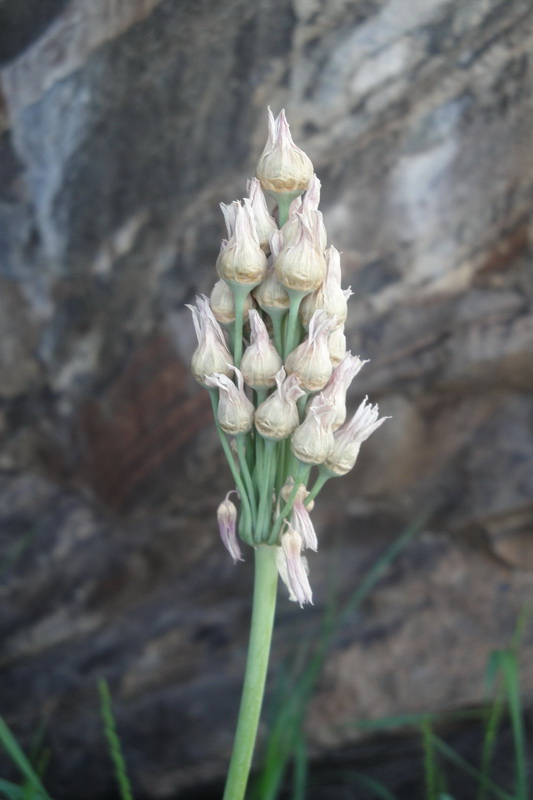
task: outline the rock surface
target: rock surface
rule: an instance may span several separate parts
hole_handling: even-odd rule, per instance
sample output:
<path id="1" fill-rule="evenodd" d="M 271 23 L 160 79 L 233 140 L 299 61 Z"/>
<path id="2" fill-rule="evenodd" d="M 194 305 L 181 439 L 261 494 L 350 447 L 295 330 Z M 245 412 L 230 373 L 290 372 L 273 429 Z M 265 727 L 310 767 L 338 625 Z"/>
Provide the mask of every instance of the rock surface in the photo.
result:
<path id="1" fill-rule="evenodd" d="M 533 179 L 531 65 L 533 10 L 528 0 L 369 0 L 276 0 L 216 2 L 212 0 L 72 0 L 46 3 L 47 15 L 21 20 L 6 2 L 0 16 L 13 35 L 0 40 L 0 313 L 1 711 L 25 744 L 44 716 L 52 752 L 48 785 L 56 800 L 100 798 L 113 786 L 97 709 L 96 680 L 109 679 L 123 742 L 139 797 L 170 797 L 180 789 L 222 776 L 229 753 L 245 651 L 252 561 L 235 568 L 218 543 L 213 510 L 231 485 L 211 424 L 208 399 L 188 374 L 194 332 L 183 303 L 210 289 L 223 226 L 217 203 L 242 197 L 266 135 L 265 107 L 286 108 L 295 140 L 312 158 L 323 187 L 322 205 L 330 240 L 342 253 L 345 280 L 354 290 L 348 327 L 350 349 L 371 360 L 353 386 L 352 404 L 368 393 L 392 419 L 366 445 L 354 474 L 328 485 L 316 506 L 320 552 L 310 560 L 317 607 L 304 613 L 281 597 L 273 662 L 287 654 L 298 632 L 317 627 L 333 578 L 346 597 L 385 545 L 422 511 L 432 511 L 423 536 L 413 542 L 344 630 L 329 658 L 308 719 L 310 741 L 318 754 L 351 741 L 350 719 L 470 705 L 481 700 L 483 668 L 491 648 L 508 646 L 519 612 L 533 597 L 533 277 L 530 242 Z M 524 635 L 522 684 L 526 699 L 533 697 L 532 629 Z"/>

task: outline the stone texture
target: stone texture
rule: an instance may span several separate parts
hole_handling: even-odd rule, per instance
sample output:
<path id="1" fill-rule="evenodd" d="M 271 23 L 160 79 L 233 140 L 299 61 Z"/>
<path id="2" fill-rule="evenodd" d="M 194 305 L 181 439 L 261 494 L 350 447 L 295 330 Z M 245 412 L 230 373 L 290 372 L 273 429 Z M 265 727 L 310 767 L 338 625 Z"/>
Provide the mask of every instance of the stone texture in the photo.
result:
<path id="1" fill-rule="evenodd" d="M 533 183 L 531 73 L 533 12 L 527 0 L 368 0 L 274 0 L 218 2 L 211 0 L 72 0 L 46 4 L 47 14 L 21 20 L 6 1 L 0 15 L 13 35 L 0 37 L 0 501 L 2 675 L 0 709 L 25 743 L 43 715 L 54 754 L 49 769 L 50 790 L 58 800 L 103 797 L 113 784 L 97 711 L 96 678 L 109 678 L 122 737 L 139 797 L 163 797 L 223 774 L 231 742 L 246 642 L 252 559 L 236 568 L 218 543 L 213 510 L 231 485 L 210 421 L 209 400 L 188 375 L 194 332 L 183 303 L 210 289 L 223 226 L 217 203 L 241 196 L 265 140 L 265 106 L 286 107 L 295 139 L 312 157 L 323 186 L 323 209 L 331 242 L 342 251 L 345 282 L 353 285 L 348 344 L 370 361 L 353 387 L 353 405 L 367 392 L 392 419 L 369 441 L 352 476 L 328 485 L 315 509 L 321 550 L 310 562 L 317 606 L 302 613 L 281 596 L 274 662 L 287 654 L 302 631 L 315 631 L 333 579 L 345 597 L 384 547 L 421 511 L 432 509 L 425 534 L 412 544 L 335 643 L 309 715 L 308 733 L 316 755 L 352 741 L 352 729 L 337 726 L 355 717 L 470 705 L 481 699 L 483 666 L 491 648 L 507 646 L 518 614 L 533 595 L 533 283 L 530 247 Z M 531 631 L 524 638 L 523 690 L 532 698 Z"/>

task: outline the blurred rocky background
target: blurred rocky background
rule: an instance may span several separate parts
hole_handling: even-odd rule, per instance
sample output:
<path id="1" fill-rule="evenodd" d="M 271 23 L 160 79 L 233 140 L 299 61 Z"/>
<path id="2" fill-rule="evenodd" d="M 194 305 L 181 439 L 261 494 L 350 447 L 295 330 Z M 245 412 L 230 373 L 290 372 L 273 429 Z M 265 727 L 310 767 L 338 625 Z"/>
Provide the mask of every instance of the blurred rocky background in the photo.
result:
<path id="1" fill-rule="evenodd" d="M 483 673 L 490 650 L 508 645 L 519 614 L 533 599 L 533 286 L 530 241 L 533 193 L 532 98 L 533 6 L 526 0 L 94 0 L 0 0 L 0 549 L 0 710 L 26 747 L 44 719 L 52 756 L 47 773 L 49 790 L 57 800 L 97 800 L 112 791 L 113 781 L 98 714 L 96 680 L 103 675 L 110 682 L 123 744 L 138 798 L 168 798 L 223 775 L 231 745 L 246 644 L 252 558 L 235 568 L 219 542 L 213 512 L 232 483 L 213 430 L 207 394 L 191 380 L 187 367 L 194 344 L 190 315 L 182 306 L 213 286 L 215 261 L 224 228 L 218 204 L 243 196 L 266 137 L 266 107 L 286 108 L 295 141 L 311 156 L 323 186 L 322 206 L 330 239 L 343 253 L 345 284 L 354 288 L 348 334 L 351 351 L 371 360 L 352 388 L 352 407 L 367 393 L 392 419 L 368 442 L 353 474 L 325 487 L 315 513 L 321 551 L 309 561 L 317 605 L 302 612 L 281 593 L 272 671 L 302 632 L 316 630 L 333 585 L 347 597 L 372 563 L 406 526 L 425 513 L 427 523 L 349 624 L 329 656 L 307 720 L 311 752 L 322 758 L 351 743 L 353 719 L 475 705 L 483 698 Z M 525 700 L 533 699 L 533 631 L 524 636 L 522 682 Z"/>

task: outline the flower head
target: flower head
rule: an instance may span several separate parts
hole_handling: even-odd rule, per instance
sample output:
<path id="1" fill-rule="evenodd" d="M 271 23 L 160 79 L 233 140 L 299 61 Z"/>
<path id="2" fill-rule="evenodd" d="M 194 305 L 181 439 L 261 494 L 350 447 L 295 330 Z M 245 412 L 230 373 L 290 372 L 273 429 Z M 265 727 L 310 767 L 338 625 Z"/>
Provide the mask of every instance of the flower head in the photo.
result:
<path id="1" fill-rule="evenodd" d="M 344 475 L 352 469 L 356 461 L 361 445 L 388 417 L 378 418 L 379 413 L 378 406 L 367 405 L 367 398 L 365 398 L 350 421 L 341 427 L 334 435 L 334 445 L 327 457 L 325 463 L 326 468 L 336 476 Z"/>
<path id="2" fill-rule="evenodd" d="M 229 283 L 248 286 L 252 288 L 260 283 L 266 274 L 267 264 L 266 256 L 260 246 L 255 224 L 253 211 L 249 200 L 245 199 L 243 205 L 235 201 L 230 207 L 224 206 L 223 210 L 228 230 L 231 234 L 229 239 L 219 254 L 216 265 L 219 276 Z"/>
<path id="3" fill-rule="evenodd" d="M 336 415 L 335 406 L 320 393 L 312 402 L 308 409 L 304 421 L 295 431 L 292 437 L 291 445 L 293 454 L 301 461 L 307 464 L 316 465 L 323 463 L 334 444 L 333 432 L 332 428 Z"/>
<path id="4" fill-rule="evenodd" d="M 231 375 L 233 360 L 232 356 L 226 344 L 223 332 L 210 307 L 208 298 L 202 295 L 196 298 L 196 307 L 187 304 L 193 315 L 193 321 L 198 343 L 192 358 L 191 369 L 194 377 L 200 384 L 206 387 L 210 385 L 206 381 L 208 376 L 216 372 Z"/>
<path id="5" fill-rule="evenodd" d="M 254 413 L 255 409 L 253 404 L 247 397 L 244 390 L 243 376 L 239 369 L 232 367 L 237 377 L 237 386 L 227 375 L 215 373 L 205 379 L 208 388 L 219 388 L 218 421 L 220 426 L 225 433 L 232 435 L 236 435 L 248 432 L 253 426 Z"/>
<path id="6" fill-rule="evenodd" d="M 260 404 L 255 414 L 255 427 L 264 438 L 277 441 L 287 438 L 299 424 L 299 416 L 296 401 L 306 393 L 300 388 L 298 376 L 294 375 L 286 376 L 285 370 L 282 366 L 275 378 L 277 390 Z"/>
<path id="7" fill-rule="evenodd" d="M 300 193 L 306 190 L 313 174 L 313 166 L 307 155 L 294 144 L 283 109 L 275 120 L 269 107 L 268 112 L 268 139 L 257 166 L 256 173 L 262 187 L 266 191 L 276 193 Z"/>
<path id="8" fill-rule="evenodd" d="M 244 560 L 239 545 L 236 534 L 237 509 L 235 505 L 229 498 L 234 491 L 233 489 L 226 496 L 223 502 L 218 506 L 217 513 L 217 520 L 222 541 L 235 563 Z"/>
<path id="9" fill-rule="evenodd" d="M 303 388 L 311 392 L 320 391 L 327 383 L 333 370 L 328 348 L 328 337 L 335 324 L 335 320 L 328 317 L 326 312 L 319 310 L 314 313 L 309 325 L 308 338 L 287 356 L 285 367 L 288 373 L 297 375 Z"/>
<path id="10" fill-rule="evenodd" d="M 287 289 L 305 294 L 315 291 L 322 283 L 326 274 L 326 263 L 320 243 L 316 238 L 307 220 L 301 213 L 296 213 L 296 223 L 299 229 L 293 241 L 285 245 L 274 260 L 274 266 L 278 279 Z"/>
<path id="11" fill-rule="evenodd" d="M 253 310 L 248 313 L 251 329 L 251 342 L 243 354 L 240 367 L 246 384 L 255 389 L 274 386 L 276 382 L 276 376 L 282 366 L 282 359 L 270 339 L 265 324 L 257 311 Z"/>

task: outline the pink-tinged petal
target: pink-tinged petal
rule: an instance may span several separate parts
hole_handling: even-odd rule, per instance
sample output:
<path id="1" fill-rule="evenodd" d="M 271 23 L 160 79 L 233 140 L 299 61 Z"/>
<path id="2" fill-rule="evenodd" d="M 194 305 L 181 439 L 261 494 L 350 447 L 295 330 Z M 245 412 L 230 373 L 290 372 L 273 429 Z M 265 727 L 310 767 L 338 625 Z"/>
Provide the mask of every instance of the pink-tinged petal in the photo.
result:
<path id="1" fill-rule="evenodd" d="M 280 574 L 292 594 L 301 607 L 306 603 L 312 603 L 312 592 L 307 575 L 306 564 L 305 560 L 301 557 L 302 543 L 302 539 L 299 533 L 286 522 L 286 530 L 281 537 L 281 549 L 285 560 L 286 574 L 284 575 L 280 569 Z"/>
<path id="2" fill-rule="evenodd" d="M 235 563 L 244 560 L 238 542 L 236 532 L 237 508 L 229 498 L 233 491 L 227 493 L 225 500 L 219 506 L 217 510 L 217 517 L 221 538 L 224 545 Z"/>

